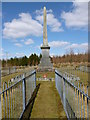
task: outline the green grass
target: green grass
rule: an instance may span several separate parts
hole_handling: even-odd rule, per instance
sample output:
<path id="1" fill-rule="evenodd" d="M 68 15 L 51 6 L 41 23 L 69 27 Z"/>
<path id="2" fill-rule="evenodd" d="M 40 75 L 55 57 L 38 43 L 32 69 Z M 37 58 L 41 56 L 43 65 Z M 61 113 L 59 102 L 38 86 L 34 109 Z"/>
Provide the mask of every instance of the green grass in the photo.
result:
<path id="1" fill-rule="evenodd" d="M 55 87 L 55 81 L 37 81 L 37 85 L 38 84 L 40 83 L 40 87 L 36 98 L 35 101 L 32 111 L 31 116 L 31 118 L 66 118 L 66 115 L 64 111 L 63 106 L 61 102 L 60 97 Z"/>

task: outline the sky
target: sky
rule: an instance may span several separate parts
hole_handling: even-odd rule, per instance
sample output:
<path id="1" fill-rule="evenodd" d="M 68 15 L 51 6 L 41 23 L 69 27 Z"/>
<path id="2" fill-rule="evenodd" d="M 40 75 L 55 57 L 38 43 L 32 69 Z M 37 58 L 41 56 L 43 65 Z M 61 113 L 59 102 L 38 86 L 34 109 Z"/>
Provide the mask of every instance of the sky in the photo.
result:
<path id="1" fill-rule="evenodd" d="M 40 55 L 41 51 L 40 46 L 42 45 L 43 41 L 43 7 L 45 6 L 47 10 L 47 29 L 48 43 L 51 48 L 50 49 L 50 55 L 53 56 L 66 54 L 70 52 L 70 49 L 74 49 L 73 50 L 75 54 L 80 53 L 84 53 L 87 51 L 88 47 L 88 4 L 86 1 L 85 3 L 81 2 L 65 2 L 53 3 L 45 2 L 33 3 L 28 2 L 22 3 L 13 3 L 7 2 L 9 3 L 2 3 L 2 45 L 1 49 L 2 53 L 0 57 L 6 59 L 7 56 L 8 58 L 15 57 L 21 57 L 25 55 L 28 57 L 33 53 Z"/>

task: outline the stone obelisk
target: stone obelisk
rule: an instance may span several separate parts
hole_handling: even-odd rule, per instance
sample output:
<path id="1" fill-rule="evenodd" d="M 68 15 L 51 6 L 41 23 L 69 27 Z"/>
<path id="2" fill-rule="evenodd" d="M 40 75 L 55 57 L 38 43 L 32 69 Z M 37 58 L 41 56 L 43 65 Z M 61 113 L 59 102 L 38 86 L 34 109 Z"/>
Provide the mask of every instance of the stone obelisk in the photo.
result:
<path id="1" fill-rule="evenodd" d="M 39 69 L 43 71 L 46 70 L 52 70 L 53 66 L 53 65 L 50 60 L 49 55 L 50 46 L 48 45 L 47 34 L 47 20 L 46 11 L 46 7 L 44 7 L 44 12 L 43 21 L 44 19 L 43 28 L 43 45 L 41 47 L 42 53 L 42 57 L 39 65 Z"/>

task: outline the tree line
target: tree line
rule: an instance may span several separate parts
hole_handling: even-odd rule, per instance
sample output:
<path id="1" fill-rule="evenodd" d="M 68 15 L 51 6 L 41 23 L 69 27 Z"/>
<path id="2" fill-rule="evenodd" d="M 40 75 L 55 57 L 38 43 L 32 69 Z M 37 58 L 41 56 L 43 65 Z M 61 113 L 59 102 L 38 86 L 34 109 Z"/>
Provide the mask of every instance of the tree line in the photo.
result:
<path id="1" fill-rule="evenodd" d="M 53 63 L 57 64 L 60 63 L 67 63 L 78 62 L 76 63 L 84 62 L 88 62 L 88 54 L 86 53 L 84 54 L 68 54 L 61 56 L 54 56 L 52 59 Z"/>
<path id="2" fill-rule="evenodd" d="M 29 66 L 27 65 L 31 66 L 35 66 L 39 64 L 42 57 L 41 53 L 39 56 L 34 53 L 35 54 L 31 54 L 29 57 L 29 58 L 26 56 L 18 58 L 17 57 L 8 59 L 7 61 L 3 59 L 2 62 L 2 67 L 11 66 Z M 84 62 L 88 62 L 88 54 L 87 53 L 83 54 L 79 54 L 78 52 L 78 54 L 74 54 L 72 51 L 70 54 L 68 54 L 61 56 L 56 56 L 50 57 L 52 63 L 56 64 L 61 63 L 66 63 L 79 62 L 77 63 Z"/>
<path id="3" fill-rule="evenodd" d="M 17 57 L 8 59 L 8 60 L 3 59 L 2 62 L 2 67 L 11 66 L 29 66 L 27 65 L 31 66 L 35 66 L 39 64 L 42 56 L 40 53 L 40 56 L 39 56 L 34 53 L 35 54 L 31 54 L 29 57 L 29 58 L 26 56 L 18 58 Z"/>

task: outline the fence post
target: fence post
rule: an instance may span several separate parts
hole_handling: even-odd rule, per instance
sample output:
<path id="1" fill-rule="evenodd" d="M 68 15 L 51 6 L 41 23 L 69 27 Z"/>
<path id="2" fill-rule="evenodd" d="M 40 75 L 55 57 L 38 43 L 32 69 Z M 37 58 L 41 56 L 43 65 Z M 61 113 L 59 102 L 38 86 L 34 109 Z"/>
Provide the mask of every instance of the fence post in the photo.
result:
<path id="1" fill-rule="evenodd" d="M 36 86 L 36 70 L 35 72 L 35 88 Z"/>
<path id="2" fill-rule="evenodd" d="M 81 99 L 81 120 L 82 118 L 82 93 L 80 93 Z M 81 90 L 81 83 L 80 85 L 80 92 Z"/>
<path id="3" fill-rule="evenodd" d="M 80 113 L 79 102 L 79 81 L 78 83 L 78 116 L 80 119 Z"/>
<path id="4" fill-rule="evenodd" d="M 57 74 L 55 73 L 55 77 L 56 89 L 57 87 Z M 58 71 L 55 70 L 56 73 Z M 57 88 L 57 90 L 58 90 L 58 89 Z"/>
<path id="5" fill-rule="evenodd" d="M 88 96 L 87 98 L 87 120 L 89 120 L 88 109 L 88 103 L 89 105 L 88 100 Z M 87 87 L 87 97 L 88 95 L 88 85 Z"/>
<path id="6" fill-rule="evenodd" d="M 84 115 L 84 120 L 85 118 L 85 101 L 84 90 L 84 84 L 83 86 L 83 103 Z"/>
<path id="7" fill-rule="evenodd" d="M 0 120 L 2 118 L 2 114 L 1 107 L 1 94 L 0 96 Z M 0 68 L 0 93 L 1 91 L 1 66 Z"/>
<path id="8" fill-rule="evenodd" d="M 62 80 L 64 80 L 63 87 L 63 98 L 64 102 L 63 100 L 65 110 L 66 108 L 66 103 L 65 92 L 65 79 Z"/>
<path id="9" fill-rule="evenodd" d="M 23 112 L 25 110 L 26 102 L 26 87 L 25 76 L 23 79 Z"/>
<path id="10" fill-rule="evenodd" d="M 74 82 L 74 104 L 75 102 L 75 80 Z M 74 107 L 75 117 L 76 115 L 76 107 Z"/>

